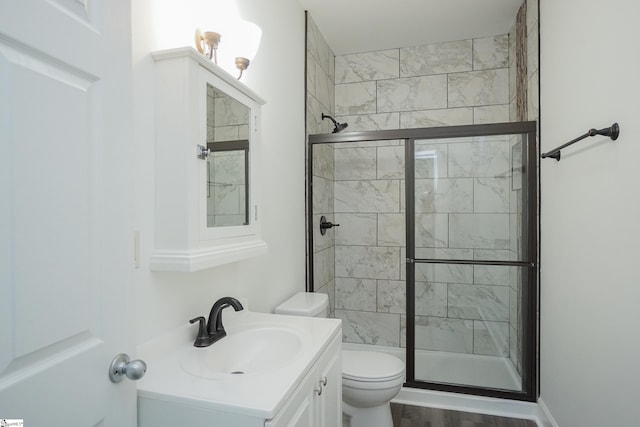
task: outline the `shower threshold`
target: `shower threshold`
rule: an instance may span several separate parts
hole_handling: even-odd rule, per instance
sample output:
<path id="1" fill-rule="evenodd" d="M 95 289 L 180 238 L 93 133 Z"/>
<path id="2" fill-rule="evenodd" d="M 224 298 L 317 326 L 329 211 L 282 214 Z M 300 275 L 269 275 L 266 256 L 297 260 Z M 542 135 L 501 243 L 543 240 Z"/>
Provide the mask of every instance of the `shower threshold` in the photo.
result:
<path id="1" fill-rule="evenodd" d="M 457 353 L 440 351 L 416 350 L 415 369 L 415 380 L 433 383 L 451 384 L 511 391 L 520 391 L 522 386 L 520 377 L 509 358 L 504 357 Z M 406 361 L 406 348 L 350 343 L 343 343 L 343 349 L 361 351 L 378 351 L 388 353 Z"/>

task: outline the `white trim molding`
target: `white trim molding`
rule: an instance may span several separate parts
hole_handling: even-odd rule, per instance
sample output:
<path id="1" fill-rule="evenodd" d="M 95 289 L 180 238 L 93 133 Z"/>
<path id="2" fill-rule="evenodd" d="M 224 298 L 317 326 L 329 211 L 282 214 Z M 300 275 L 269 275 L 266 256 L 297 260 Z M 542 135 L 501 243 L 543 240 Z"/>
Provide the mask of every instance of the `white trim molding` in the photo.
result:
<path id="1" fill-rule="evenodd" d="M 392 401 L 393 403 L 469 412 L 498 416 L 532 420 L 540 427 L 558 427 L 543 402 L 526 402 L 469 395 L 403 387 L 399 394 Z"/>

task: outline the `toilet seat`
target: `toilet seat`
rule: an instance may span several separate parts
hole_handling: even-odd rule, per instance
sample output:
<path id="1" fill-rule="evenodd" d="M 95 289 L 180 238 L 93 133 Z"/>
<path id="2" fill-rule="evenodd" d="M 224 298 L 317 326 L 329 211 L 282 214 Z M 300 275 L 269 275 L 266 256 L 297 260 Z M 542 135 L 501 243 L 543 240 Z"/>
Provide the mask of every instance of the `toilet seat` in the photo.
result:
<path id="1" fill-rule="evenodd" d="M 343 382 L 372 383 L 370 382 L 383 383 L 389 382 L 394 383 L 399 380 L 403 379 L 405 372 L 405 364 L 399 359 L 391 355 L 379 352 L 342 350 L 342 374 Z"/>

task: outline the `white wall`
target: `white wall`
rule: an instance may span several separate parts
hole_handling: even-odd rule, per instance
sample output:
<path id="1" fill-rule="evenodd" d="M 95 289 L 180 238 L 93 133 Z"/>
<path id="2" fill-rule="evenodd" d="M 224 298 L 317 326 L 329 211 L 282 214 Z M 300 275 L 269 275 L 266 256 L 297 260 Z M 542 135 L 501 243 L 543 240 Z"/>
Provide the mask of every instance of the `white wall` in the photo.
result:
<path id="1" fill-rule="evenodd" d="M 133 2 L 134 130 L 135 172 L 135 223 L 141 234 L 141 267 L 135 271 L 136 318 L 137 342 L 142 343 L 199 315 L 206 315 L 217 298 L 228 295 L 247 298 L 253 311 L 271 311 L 276 305 L 294 292 L 304 290 L 305 283 L 304 166 L 304 12 L 298 3 L 285 0 L 238 0 L 238 7 L 243 17 L 259 25 L 263 32 L 260 50 L 241 80 L 268 102 L 263 109 L 262 148 L 262 204 L 261 208 L 263 237 L 269 246 L 269 253 L 262 257 L 195 273 L 162 273 L 149 271 L 149 260 L 154 242 L 154 78 L 153 61 L 149 54 L 153 50 L 191 44 L 197 23 L 191 24 L 188 16 L 198 17 L 205 6 L 205 0 L 190 0 L 186 2 L 174 2 L 185 15 L 173 14 L 175 24 L 164 22 L 159 35 L 157 28 L 158 16 L 171 4 L 163 0 L 141 0 Z"/>
<path id="2" fill-rule="evenodd" d="M 597 1 L 565 0 L 541 0 L 541 150 L 546 151 L 576 137 L 592 127 L 606 127 L 616 121 L 621 125 L 621 135 L 615 142 L 603 137 L 590 138 L 563 151 L 560 163 L 550 159 L 542 160 L 541 169 L 541 246 L 541 397 L 559 426 L 638 426 L 637 408 L 640 403 L 640 250 L 640 191 L 638 187 L 640 180 L 640 81 L 638 74 L 640 59 L 638 52 L 640 3 L 626 0 Z"/>

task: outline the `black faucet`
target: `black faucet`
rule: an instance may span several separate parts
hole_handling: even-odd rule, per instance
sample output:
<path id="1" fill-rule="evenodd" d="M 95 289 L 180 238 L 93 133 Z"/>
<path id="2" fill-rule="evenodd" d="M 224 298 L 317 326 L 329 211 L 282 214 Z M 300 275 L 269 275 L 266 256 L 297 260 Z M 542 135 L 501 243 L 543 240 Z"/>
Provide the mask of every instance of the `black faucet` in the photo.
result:
<path id="1" fill-rule="evenodd" d="M 191 323 L 199 322 L 199 331 L 194 344 L 195 347 L 206 347 L 226 336 L 226 332 L 222 323 L 222 310 L 227 307 L 232 306 L 236 312 L 243 309 L 242 304 L 236 299 L 232 297 L 224 297 L 216 301 L 211 310 L 209 315 L 208 324 L 205 324 L 205 318 L 201 316 L 190 320 Z"/>

